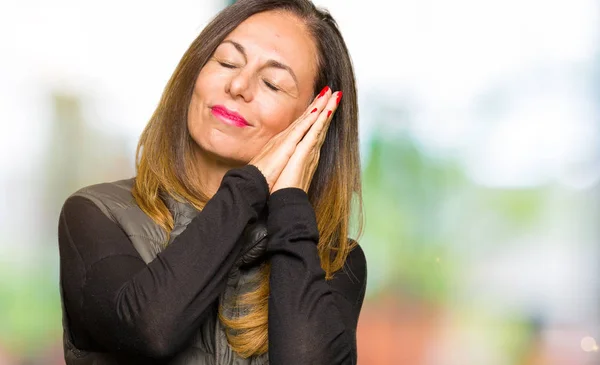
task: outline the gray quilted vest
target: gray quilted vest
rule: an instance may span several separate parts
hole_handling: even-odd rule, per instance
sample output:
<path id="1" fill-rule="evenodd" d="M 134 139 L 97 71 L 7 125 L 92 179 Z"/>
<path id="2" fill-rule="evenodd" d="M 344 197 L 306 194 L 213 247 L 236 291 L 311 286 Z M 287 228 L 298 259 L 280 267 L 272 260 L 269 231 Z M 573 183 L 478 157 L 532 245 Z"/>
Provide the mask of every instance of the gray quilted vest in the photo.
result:
<path id="1" fill-rule="evenodd" d="M 84 197 L 92 201 L 114 222 L 119 225 L 128 236 L 132 244 L 145 262 L 150 263 L 163 248 L 167 237 L 164 231 L 138 207 L 131 192 L 135 178 L 89 186 L 72 194 Z M 261 365 L 268 364 L 268 354 L 243 359 L 229 347 L 224 328 L 218 319 L 216 311 L 201 324 L 189 347 L 177 354 L 168 364 L 173 365 Z M 75 347 L 70 334 L 66 312 L 63 303 L 63 337 L 66 365 L 103 365 L 128 364 L 127 360 L 113 354 L 83 351 Z M 240 270 L 234 269 L 230 273 L 225 291 L 219 297 L 219 304 L 253 288 L 251 280 L 258 271 L 258 265 L 248 265 L 248 269 Z M 169 238 L 169 244 L 179 235 L 199 212 L 192 205 L 178 202 L 169 196 L 162 196 L 174 219 L 174 227 Z M 266 238 L 266 229 L 264 223 L 259 221 L 251 227 L 247 227 L 240 240 L 244 247 L 258 247 L 256 243 Z M 231 318 L 240 313 L 227 313 Z"/>

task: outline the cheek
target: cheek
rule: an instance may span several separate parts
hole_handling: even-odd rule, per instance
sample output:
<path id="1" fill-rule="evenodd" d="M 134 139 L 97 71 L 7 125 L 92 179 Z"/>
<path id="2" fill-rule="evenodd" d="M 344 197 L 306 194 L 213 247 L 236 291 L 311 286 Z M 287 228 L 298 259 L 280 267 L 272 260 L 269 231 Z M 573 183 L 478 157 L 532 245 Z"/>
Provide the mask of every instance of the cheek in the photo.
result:
<path id="1" fill-rule="evenodd" d="M 199 129 L 202 122 L 202 116 L 205 111 L 206 101 L 203 95 L 215 95 L 218 82 L 217 81 L 214 76 L 214 72 L 212 72 L 207 65 L 200 72 L 195 82 L 188 110 L 188 128 Z"/>
<path id="2" fill-rule="evenodd" d="M 206 93 L 214 83 L 215 82 L 211 82 L 211 76 L 209 72 L 207 72 L 206 68 L 202 70 L 201 71 L 196 80 L 194 87 L 194 95 L 197 97 Z"/>
<path id="3" fill-rule="evenodd" d="M 201 121 L 200 115 L 201 113 L 201 108 L 202 102 L 200 96 L 200 91 L 197 83 L 194 88 L 190 102 L 188 108 L 187 117 L 187 121 L 188 129 L 191 131 L 199 126 L 196 125 Z"/>
<path id="4" fill-rule="evenodd" d="M 260 104 L 263 126 L 274 135 L 286 129 L 304 113 L 306 112 L 312 100 L 312 98 L 309 92 L 306 96 L 304 95 L 296 99 L 286 98 L 275 100 L 277 98 L 270 99 L 265 97 L 261 100 L 268 100 L 270 101 Z"/>
<path id="5" fill-rule="evenodd" d="M 217 67 L 214 62 L 209 61 L 200 71 L 197 77 L 194 87 L 194 93 L 198 95 L 212 95 L 218 91 L 222 92 L 223 86 L 227 79 L 227 75 L 224 70 Z"/>
<path id="6" fill-rule="evenodd" d="M 261 119 L 262 123 L 263 134 L 269 134 L 271 137 L 284 130 L 298 117 L 302 114 L 296 112 L 296 108 L 292 105 L 284 105 L 280 102 L 276 102 L 269 105 L 261 105 L 262 115 Z"/>

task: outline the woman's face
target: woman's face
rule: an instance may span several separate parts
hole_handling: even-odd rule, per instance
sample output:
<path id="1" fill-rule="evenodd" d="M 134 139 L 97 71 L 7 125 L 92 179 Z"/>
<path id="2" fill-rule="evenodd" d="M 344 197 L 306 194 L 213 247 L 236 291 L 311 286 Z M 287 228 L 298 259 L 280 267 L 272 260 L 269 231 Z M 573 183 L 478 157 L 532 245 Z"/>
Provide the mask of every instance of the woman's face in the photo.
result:
<path id="1" fill-rule="evenodd" d="M 312 100 L 317 67 L 316 47 L 306 28 L 296 16 L 288 13 L 270 11 L 253 15 L 244 21 L 227 36 L 200 72 L 196 81 L 188 112 L 188 130 L 201 151 L 227 164 L 247 164 L 272 137 L 283 130 L 302 114 Z"/>

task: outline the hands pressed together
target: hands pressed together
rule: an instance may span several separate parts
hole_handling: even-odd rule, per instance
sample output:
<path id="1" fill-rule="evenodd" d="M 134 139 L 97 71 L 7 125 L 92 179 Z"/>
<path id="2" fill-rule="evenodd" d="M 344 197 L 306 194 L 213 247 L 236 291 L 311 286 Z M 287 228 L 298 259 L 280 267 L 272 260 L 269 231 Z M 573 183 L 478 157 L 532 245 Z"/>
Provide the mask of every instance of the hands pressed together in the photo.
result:
<path id="1" fill-rule="evenodd" d="M 342 91 L 333 92 L 327 85 L 308 107 L 306 111 L 287 128 L 272 138 L 265 146 L 262 151 L 249 162 L 260 170 L 266 178 L 271 193 L 283 188 L 292 187 L 299 188 L 307 192 L 319 161 L 321 147 L 324 141 L 328 128 L 342 96 Z"/>

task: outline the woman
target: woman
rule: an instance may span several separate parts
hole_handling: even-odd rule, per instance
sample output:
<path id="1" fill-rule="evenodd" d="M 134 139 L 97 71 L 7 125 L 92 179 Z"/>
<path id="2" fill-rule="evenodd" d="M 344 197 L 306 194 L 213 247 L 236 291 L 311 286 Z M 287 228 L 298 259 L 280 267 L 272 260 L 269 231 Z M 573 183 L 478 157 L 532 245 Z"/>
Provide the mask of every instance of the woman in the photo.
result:
<path id="1" fill-rule="evenodd" d="M 138 144 L 136 178 L 82 188 L 65 201 L 59 223 L 65 357 L 67 364 L 356 364 L 356 327 L 366 285 L 366 261 L 358 243 L 347 238 L 352 198 L 357 198 L 361 209 L 356 94 L 352 65 L 343 40 L 332 17 L 306 0 L 240 0 L 217 15 L 187 50 L 167 86 L 159 104 Z"/>

